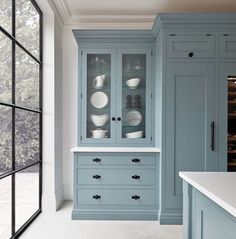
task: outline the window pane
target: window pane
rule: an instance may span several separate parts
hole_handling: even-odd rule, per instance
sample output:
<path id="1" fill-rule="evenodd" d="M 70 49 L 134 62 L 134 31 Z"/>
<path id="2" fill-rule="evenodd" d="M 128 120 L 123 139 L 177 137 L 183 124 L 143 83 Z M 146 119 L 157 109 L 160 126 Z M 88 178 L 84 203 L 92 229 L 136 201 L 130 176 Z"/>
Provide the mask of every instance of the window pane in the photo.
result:
<path id="1" fill-rule="evenodd" d="M 15 185 L 15 200 L 16 206 L 15 210 L 16 222 L 16 229 L 17 231 L 39 208 L 39 167 L 40 166 L 36 165 L 34 166 L 26 169 L 17 173 L 16 172 Z"/>
<path id="2" fill-rule="evenodd" d="M 0 32 L 0 102 L 11 103 L 12 103 L 12 42 L 4 34 Z"/>
<path id="3" fill-rule="evenodd" d="M 15 118 L 16 116 L 16 123 L 15 127 L 16 137 L 15 141 L 16 153 L 16 168 L 22 167 L 34 162 L 35 161 L 39 160 L 39 114 L 30 112 L 24 110 L 20 110 L 16 109 Z"/>
<path id="4" fill-rule="evenodd" d="M 2 174 L 10 170 L 11 170 L 12 164 L 12 113 L 11 108 L 3 106 L 0 106 L 0 174 Z"/>
<path id="5" fill-rule="evenodd" d="M 36 57 L 39 58 L 39 41 L 40 37 L 39 32 L 39 26 L 40 24 L 39 19 L 39 15 L 38 13 L 32 4 L 30 0 L 16 0 L 16 37 L 19 42 Z"/>
<path id="6" fill-rule="evenodd" d="M 9 176 L 5 178 L 0 180 L 0 238 L 3 239 L 9 239 L 11 236 L 11 176 Z"/>
<path id="7" fill-rule="evenodd" d="M 27 54 L 20 48 L 16 46 L 16 104 L 19 105 L 30 108 L 39 109 L 39 66 L 37 62 L 36 62 Z"/>
<path id="8" fill-rule="evenodd" d="M 10 33 L 12 32 L 12 0 L 0 0 L 0 26 Z"/>

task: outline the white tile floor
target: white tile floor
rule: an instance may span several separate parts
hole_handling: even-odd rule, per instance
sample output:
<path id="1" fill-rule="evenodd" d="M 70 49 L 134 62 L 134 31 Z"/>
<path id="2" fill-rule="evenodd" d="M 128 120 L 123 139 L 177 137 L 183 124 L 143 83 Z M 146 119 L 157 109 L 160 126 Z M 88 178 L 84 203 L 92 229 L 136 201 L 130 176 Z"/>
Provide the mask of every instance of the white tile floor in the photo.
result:
<path id="1" fill-rule="evenodd" d="M 36 220 L 27 230 L 21 237 L 21 239 L 82 239 L 182 239 L 182 226 L 160 226 L 158 222 L 150 221 L 72 221 L 71 218 L 72 202 L 65 202 L 62 208 L 58 212 L 52 213 L 42 213 Z"/>

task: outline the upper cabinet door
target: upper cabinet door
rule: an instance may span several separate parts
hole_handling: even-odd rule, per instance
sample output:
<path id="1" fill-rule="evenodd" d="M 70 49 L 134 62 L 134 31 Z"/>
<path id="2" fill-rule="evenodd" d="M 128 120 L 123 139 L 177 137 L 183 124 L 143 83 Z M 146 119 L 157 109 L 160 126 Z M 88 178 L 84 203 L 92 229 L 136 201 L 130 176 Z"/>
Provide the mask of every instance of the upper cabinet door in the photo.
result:
<path id="1" fill-rule="evenodd" d="M 151 110 L 152 104 L 151 97 L 151 49 L 144 49 L 119 49 L 117 53 L 117 124 L 117 142 L 119 143 L 137 145 L 144 144 L 150 144 L 152 140 L 151 135 L 151 123 L 152 115 Z"/>
<path id="2" fill-rule="evenodd" d="M 108 143 L 115 143 L 116 135 L 115 121 L 112 120 L 116 113 L 115 109 L 116 99 L 116 95 L 114 90 L 116 82 L 115 70 L 115 50 L 101 49 L 97 50 L 93 49 L 88 50 L 83 50 L 82 55 L 82 79 L 81 86 L 82 84 L 81 97 L 81 111 L 79 117 L 82 121 L 80 126 L 81 132 L 80 140 L 84 143 L 91 143 L 95 144 Z"/>

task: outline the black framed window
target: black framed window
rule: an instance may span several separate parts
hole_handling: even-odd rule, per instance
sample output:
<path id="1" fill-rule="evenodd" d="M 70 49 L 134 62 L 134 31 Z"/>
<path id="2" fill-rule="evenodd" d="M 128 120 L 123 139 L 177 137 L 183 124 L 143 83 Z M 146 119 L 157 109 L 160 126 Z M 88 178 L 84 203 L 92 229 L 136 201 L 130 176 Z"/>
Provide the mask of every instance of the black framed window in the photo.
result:
<path id="1" fill-rule="evenodd" d="M 42 174 L 42 13 L 34 0 L 0 0 L 0 239 L 18 238 L 19 236 L 41 212 Z"/>

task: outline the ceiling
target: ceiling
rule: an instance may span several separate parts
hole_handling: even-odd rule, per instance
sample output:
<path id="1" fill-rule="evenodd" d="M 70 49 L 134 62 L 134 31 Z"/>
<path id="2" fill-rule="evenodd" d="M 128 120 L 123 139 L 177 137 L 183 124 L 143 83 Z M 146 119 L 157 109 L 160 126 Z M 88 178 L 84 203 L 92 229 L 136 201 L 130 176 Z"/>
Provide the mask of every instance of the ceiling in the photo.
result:
<path id="1" fill-rule="evenodd" d="M 81 28 L 151 28 L 157 13 L 172 12 L 236 12 L 236 0 L 52 0 L 55 7 L 64 25 L 72 25 Z"/>

